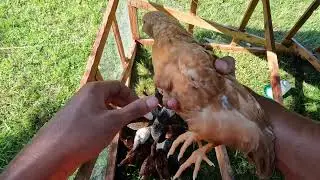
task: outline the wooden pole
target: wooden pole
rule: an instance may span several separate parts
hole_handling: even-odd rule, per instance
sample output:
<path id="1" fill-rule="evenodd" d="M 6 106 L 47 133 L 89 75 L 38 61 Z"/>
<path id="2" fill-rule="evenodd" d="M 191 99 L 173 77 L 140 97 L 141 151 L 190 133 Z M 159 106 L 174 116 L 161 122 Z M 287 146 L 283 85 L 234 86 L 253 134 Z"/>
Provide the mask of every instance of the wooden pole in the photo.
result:
<path id="1" fill-rule="evenodd" d="M 301 57 L 307 60 L 314 66 L 316 70 L 320 72 L 320 60 L 312 53 L 305 48 L 299 43 L 294 39 L 292 37 L 292 44 L 291 48 L 293 48 L 294 52 Z"/>
<path id="2" fill-rule="evenodd" d="M 133 6 L 132 7 L 129 0 L 128 3 L 128 8 L 129 18 L 131 30 L 133 40 L 135 40 L 139 39 L 139 32 L 137 18 L 137 8 Z"/>
<path id="3" fill-rule="evenodd" d="M 258 0 L 251 0 L 245 13 L 243 17 L 239 27 L 238 30 L 243 32 L 245 31 L 245 27 L 246 27 L 256 7 L 258 2 L 260 1 Z M 238 40 L 234 38 L 233 38 L 231 43 L 230 45 L 234 46 L 239 44 L 239 40 Z"/>
<path id="4" fill-rule="evenodd" d="M 129 62 L 123 72 L 121 76 L 121 82 L 125 83 L 130 76 L 131 74 L 132 69 L 136 54 L 138 47 L 138 45 L 135 41 L 134 44 L 132 48 L 131 49 L 131 57 L 129 58 Z"/>
<path id="5" fill-rule="evenodd" d="M 282 44 L 287 45 L 285 46 L 290 46 L 292 43 L 291 39 L 298 31 L 302 26 L 308 19 L 312 14 L 319 6 L 320 5 L 320 1 L 318 0 L 314 0 L 305 12 L 299 19 L 297 22 L 288 33 L 285 37 L 283 41 L 282 40 Z"/>
<path id="6" fill-rule="evenodd" d="M 275 52 L 276 48 L 275 47 L 275 43 L 273 31 L 271 13 L 269 0 L 262 0 L 263 6 L 264 21 L 265 27 L 265 34 L 266 42 L 265 46 L 267 50 L 267 55 L 268 65 L 271 75 L 270 79 L 273 93 L 273 99 L 279 103 L 282 104 L 283 99 L 282 98 L 280 82 L 279 69 L 277 56 Z"/>
<path id="7" fill-rule="evenodd" d="M 251 0 L 251 2 L 249 4 L 248 8 L 247 8 L 244 16 L 241 22 L 239 27 L 239 31 L 244 31 L 249 21 L 249 20 L 251 17 L 259 1 L 260 0 Z"/>
<path id="8" fill-rule="evenodd" d="M 112 23 L 114 19 L 119 0 L 110 0 L 108 3 L 105 14 L 104 15 L 102 26 L 101 26 L 94 43 L 92 51 L 89 57 L 87 62 L 86 71 L 82 78 L 80 85 L 82 86 L 88 82 L 96 80 L 95 79 L 96 73 L 98 69 L 98 68 L 105 44 L 111 27 Z"/>
<path id="9" fill-rule="evenodd" d="M 215 147 L 216 156 L 218 161 L 221 174 L 222 180 L 233 180 L 233 174 L 232 169 L 230 165 L 230 161 L 227 152 L 226 147 L 222 145 Z"/>
<path id="10" fill-rule="evenodd" d="M 196 12 L 198 4 L 198 0 L 191 0 L 191 3 L 190 12 L 192 15 L 196 15 Z M 189 23 L 188 30 L 191 34 L 193 34 L 194 25 L 190 24 Z"/>
<path id="11" fill-rule="evenodd" d="M 123 69 L 127 64 L 127 60 L 125 54 L 123 45 L 120 33 L 118 24 L 115 16 L 113 23 L 112 24 L 112 28 L 114 35 L 117 46 L 118 51 L 120 58 Z"/>

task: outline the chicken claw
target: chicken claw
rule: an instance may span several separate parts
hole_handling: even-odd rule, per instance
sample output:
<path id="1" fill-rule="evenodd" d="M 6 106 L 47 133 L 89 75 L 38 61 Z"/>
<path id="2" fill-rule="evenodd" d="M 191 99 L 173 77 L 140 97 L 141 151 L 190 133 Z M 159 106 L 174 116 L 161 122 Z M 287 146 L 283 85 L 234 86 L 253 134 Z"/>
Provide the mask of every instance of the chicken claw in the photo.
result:
<path id="1" fill-rule="evenodd" d="M 206 153 L 212 149 L 213 148 L 213 144 L 209 143 L 204 146 L 203 147 L 198 137 L 195 133 L 188 131 L 178 137 L 173 143 L 167 155 L 168 157 L 174 154 L 176 148 L 182 143 L 184 143 L 180 150 L 178 157 L 178 162 L 183 156 L 183 155 L 187 148 L 189 146 L 195 141 L 198 143 L 199 149 L 193 152 L 191 156 L 187 159 L 187 161 L 182 164 L 179 169 L 176 173 L 174 177 L 174 179 L 178 178 L 184 170 L 190 166 L 194 163 L 195 163 L 195 168 L 193 172 L 193 178 L 194 180 L 197 176 L 200 166 L 202 160 L 206 161 L 210 166 L 214 166 L 214 164 L 210 161 L 206 155 Z"/>
<path id="2" fill-rule="evenodd" d="M 177 179 L 181 175 L 183 171 L 189 167 L 190 167 L 194 162 L 195 166 L 193 173 L 193 180 L 195 180 L 198 174 L 202 160 L 206 161 L 210 166 L 214 166 L 214 163 L 207 158 L 206 153 L 212 149 L 213 148 L 213 144 L 209 143 L 204 146 L 201 147 L 192 153 L 192 154 L 180 167 L 173 178 L 173 179 Z"/>
<path id="3" fill-rule="evenodd" d="M 197 135 L 192 132 L 188 131 L 179 136 L 173 143 L 169 151 L 167 156 L 168 158 L 172 155 L 173 155 L 177 147 L 182 143 L 184 143 L 180 150 L 178 157 L 178 162 L 182 157 L 187 148 L 188 147 L 195 141 L 198 143 L 199 147 L 201 147 L 201 143 L 198 139 Z"/>

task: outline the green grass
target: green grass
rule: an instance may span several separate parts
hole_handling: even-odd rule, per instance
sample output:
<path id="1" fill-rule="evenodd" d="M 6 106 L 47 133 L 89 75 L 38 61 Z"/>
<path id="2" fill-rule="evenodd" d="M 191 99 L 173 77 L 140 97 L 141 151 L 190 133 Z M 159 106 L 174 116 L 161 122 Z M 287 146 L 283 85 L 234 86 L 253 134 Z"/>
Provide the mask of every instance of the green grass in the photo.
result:
<path id="1" fill-rule="evenodd" d="M 24 145 L 28 143 L 36 131 L 54 115 L 74 93 L 79 86 L 79 82 L 85 68 L 85 63 L 89 54 L 104 11 L 105 1 L 55 0 L 48 2 L 32 0 L 1 0 L 0 5 L 0 140 L 0 172 Z M 285 99 L 286 107 L 316 120 L 320 120 L 320 74 L 312 69 L 307 62 L 296 61 L 291 57 L 279 56 L 281 77 L 290 81 L 294 87 Z M 239 81 L 261 94 L 265 85 L 269 83 L 269 75 L 266 61 L 264 57 L 260 57 L 250 54 L 216 52 L 219 56 L 232 55 L 237 61 L 237 77 Z M 245 0 L 200 0 L 198 14 L 203 17 L 225 24 L 237 27 L 240 23 L 243 14 L 249 1 Z M 272 15 L 276 39 L 280 40 L 313 0 L 279 0 L 271 1 Z M 135 85 L 134 87 L 138 94 L 145 90 L 152 93 L 154 89 L 152 82 L 150 67 L 150 55 L 141 49 L 140 58 L 135 65 L 136 70 L 134 79 Z M 318 9 L 301 29 L 295 37 L 310 50 L 320 46 L 320 13 Z M 111 37 L 107 44 L 107 48 L 100 67 L 105 78 L 116 79 L 121 71 L 114 42 Z M 253 168 L 244 161 L 242 156 L 236 153 L 231 156 L 234 170 L 238 179 L 253 179 Z M 263 19 L 261 2 L 259 4 L 248 25 L 247 31 L 258 35 L 263 36 Z M 229 42 L 230 39 L 216 33 L 196 28 L 195 37 L 200 41 L 205 37 L 212 39 L 217 42 Z M 165 2 L 170 6 L 183 10 L 188 10 L 190 1 L 186 0 L 158 0 L 159 3 Z M 203 177 L 211 176 L 219 178 L 218 171 L 205 168 L 199 175 Z M 126 32 L 127 24 L 120 24 L 120 30 L 124 33 L 123 38 L 130 37 Z M 117 19 L 125 17 L 118 15 Z M 275 180 L 280 176 L 274 176 Z M 130 46 L 125 42 L 126 47 Z M 210 157 L 214 158 L 214 154 Z"/>
<path id="2" fill-rule="evenodd" d="M 79 82 L 84 71 L 86 60 L 90 52 L 96 32 L 100 24 L 105 1 L 66 1 L 4 0 L 0 2 L 0 114 L 0 172 L 15 155 L 32 137 L 38 129 L 52 117 L 57 110 L 63 106 L 68 99 L 72 96 L 79 86 Z"/>

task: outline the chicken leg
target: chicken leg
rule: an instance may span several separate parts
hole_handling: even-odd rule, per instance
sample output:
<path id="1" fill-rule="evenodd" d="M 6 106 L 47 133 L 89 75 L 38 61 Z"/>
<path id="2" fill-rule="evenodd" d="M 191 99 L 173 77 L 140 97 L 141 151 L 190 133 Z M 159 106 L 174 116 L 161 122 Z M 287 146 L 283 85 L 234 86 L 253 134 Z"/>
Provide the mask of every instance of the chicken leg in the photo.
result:
<path id="1" fill-rule="evenodd" d="M 182 143 L 184 143 L 180 150 L 178 157 L 179 161 L 182 157 L 188 146 L 190 146 L 195 140 L 200 148 L 195 151 L 194 151 L 190 157 L 182 164 L 176 173 L 173 179 L 179 178 L 183 171 L 189 167 L 194 163 L 195 164 L 195 168 L 193 172 L 193 179 L 195 180 L 200 169 L 200 165 L 202 161 L 203 160 L 207 162 L 210 166 L 214 166 L 213 162 L 209 160 L 205 153 L 209 152 L 213 147 L 213 144 L 209 143 L 204 146 L 202 146 L 202 144 L 200 140 L 196 134 L 192 132 L 188 131 L 187 132 L 179 136 L 173 143 L 168 153 L 168 157 L 172 155 L 175 151 L 176 148 Z"/>

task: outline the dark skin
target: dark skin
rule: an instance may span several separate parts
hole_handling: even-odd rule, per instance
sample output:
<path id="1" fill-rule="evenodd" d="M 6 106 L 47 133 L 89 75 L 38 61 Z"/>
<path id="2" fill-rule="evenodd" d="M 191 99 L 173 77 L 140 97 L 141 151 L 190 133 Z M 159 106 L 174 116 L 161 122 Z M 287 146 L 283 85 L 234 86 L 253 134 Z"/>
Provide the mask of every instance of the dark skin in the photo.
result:
<path id="1" fill-rule="evenodd" d="M 27 145 L 8 166 L 6 170 L 0 175 L 0 179 L 40 179 L 66 179 L 81 164 L 97 156 L 102 149 L 107 145 L 121 128 L 132 120 L 142 116 L 156 107 L 158 102 L 154 97 L 149 97 L 144 99 L 140 99 L 131 92 L 131 90 L 120 83 L 115 81 L 88 83 L 74 96 L 66 106 L 62 109 L 42 128 L 39 131 L 33 139 L 31 144 Z M 319 152 L 320 146 L 319 140 L 320 136 L 320 124 L 287 110 L 277 103 L 258 95 L 251 91 L 270 118 L 276 137 L 275 145 L 276 149 L 276 166 L 283 173 L 287 179 L 319 179 L 320 175 L 317 165 L 320 160 Z M 215 66 L 220 73 L 227 74 L 234 73 L 234 61 L 223 61 L 217 60 Z M 106 104 L 110 103 L 123 108 L 115 110 L 107 110 Z M 178 103 L 173 99 L 168 102 L 168 106 L 174 109 L 178 107 Z"/>

